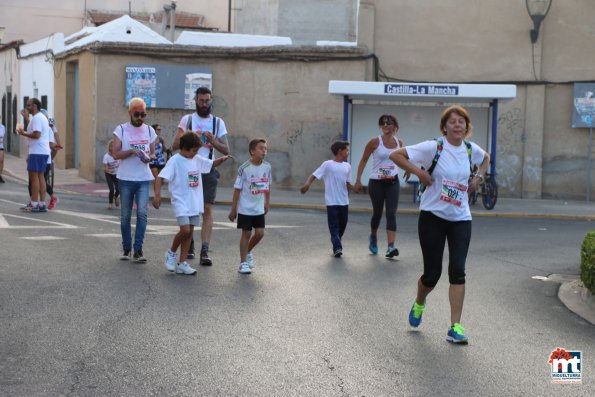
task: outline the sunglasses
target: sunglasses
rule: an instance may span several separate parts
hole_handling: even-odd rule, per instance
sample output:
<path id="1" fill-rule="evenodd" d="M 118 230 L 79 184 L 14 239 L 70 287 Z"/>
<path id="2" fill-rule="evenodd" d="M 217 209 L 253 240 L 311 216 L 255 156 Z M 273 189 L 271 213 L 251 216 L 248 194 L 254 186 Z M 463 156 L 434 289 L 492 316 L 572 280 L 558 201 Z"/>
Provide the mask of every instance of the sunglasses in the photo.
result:
<path id="1" fill-rule="evenodd" d="M 133 117 L 138 118 L 144 118 L 148 115 L 146 113 L 142 112 L 135 111 L 133 114 Z"/>
<path id="2" fill-rule="evenodd" d="M 383 120 L 385 121 L 381 122 L 381 125 L 389 125 L 387 126 L 395 125 L 395 123 L 391 120 Z"/>

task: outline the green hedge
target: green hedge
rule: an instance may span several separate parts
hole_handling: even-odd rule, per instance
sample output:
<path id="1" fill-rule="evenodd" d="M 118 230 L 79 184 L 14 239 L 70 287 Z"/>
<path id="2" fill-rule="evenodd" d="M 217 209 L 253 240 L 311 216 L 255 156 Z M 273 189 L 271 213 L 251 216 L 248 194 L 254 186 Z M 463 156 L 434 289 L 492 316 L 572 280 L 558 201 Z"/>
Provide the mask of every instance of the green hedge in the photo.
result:
<path id="1" fill-rule="evenodd" d="M 581 248 L 581 279 L 584 285 L 595 295 L 595 230 L 586 234 Z"/>

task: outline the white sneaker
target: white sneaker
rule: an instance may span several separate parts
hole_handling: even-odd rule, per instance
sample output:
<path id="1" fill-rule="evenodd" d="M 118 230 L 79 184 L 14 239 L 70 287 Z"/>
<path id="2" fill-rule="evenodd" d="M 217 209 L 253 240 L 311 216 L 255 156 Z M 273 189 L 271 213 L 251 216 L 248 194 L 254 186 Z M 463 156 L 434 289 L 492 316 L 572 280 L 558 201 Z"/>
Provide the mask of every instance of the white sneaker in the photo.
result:
<path id="1" fill-rule="evenodd" d="M 250 269 L 253 269 L 255 264 L 254 265 L 254 261 L 253 257 L 252 252 L 249 252 L 247 255 L 246 262 L 247 262 Z"/>
<path id="2" fill-rule="evenodd" d="M 164 263 L 166 268 L 169 272 L 173 272 L 176 270 L 177 258 L 177 254 L 168 250 L 165 254 L 165 261 Z"/>
<path id="3" fill-rule="evenodd" d="M 246 262 L 242 262 L 239 267 L 238 272 L 242 274 L 250 274 L 251 272 L 251 270 L 248 263 Z"/>
<path id="4" fill-rule="evenodd" d="M 176 268 L 176 274 L 192 275 L 196 274 L 196 270 L 190 266 L 187 262 L 183 262 L 183 263 L 178 265 Z"/>

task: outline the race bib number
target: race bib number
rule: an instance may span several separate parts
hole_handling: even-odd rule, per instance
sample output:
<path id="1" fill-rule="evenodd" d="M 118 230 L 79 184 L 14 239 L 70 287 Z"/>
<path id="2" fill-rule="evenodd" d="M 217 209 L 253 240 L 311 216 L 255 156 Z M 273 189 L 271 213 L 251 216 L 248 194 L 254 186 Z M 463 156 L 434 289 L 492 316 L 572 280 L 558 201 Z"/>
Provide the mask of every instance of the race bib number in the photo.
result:
<path id="1" fill-rule="evenodd" d="M 148 154 L 150 153 L 148 140 L 136 140 L 134 141 L 130 141 L 129 143 L 130 149 L 138 150 L 139 149 Z"/>
<path id="2" fill-rule="evenodd" d="M 200 172 L 196 171 L 189 171 L 187 181 L 188 179 L 188 186 L 191 188 L 197 188 L 200 184 L 201 176 Z"/>
<path id="3" fill-rule="evenodd" d="M 381 166 L 378 171 L 378 179 L 394 179 L 395 174 L 394 173 L 396 167 L 394 166 Z"/>
<path id="4" fill-rule="evenodd" d="M 467 186 L 453 181 L 443 180 L 442 185 L 440 200 L 444 201 L 459 207 L 462 205 L 466 191 L 467 193 Z"/>
<path id="5" fill-rule="evenodd" d="M 265 193 L 269 191 L 269 182 L 268 178 L 251 178 L 250 181 L 250 190 L 252 195 L 255 195 Z"/>

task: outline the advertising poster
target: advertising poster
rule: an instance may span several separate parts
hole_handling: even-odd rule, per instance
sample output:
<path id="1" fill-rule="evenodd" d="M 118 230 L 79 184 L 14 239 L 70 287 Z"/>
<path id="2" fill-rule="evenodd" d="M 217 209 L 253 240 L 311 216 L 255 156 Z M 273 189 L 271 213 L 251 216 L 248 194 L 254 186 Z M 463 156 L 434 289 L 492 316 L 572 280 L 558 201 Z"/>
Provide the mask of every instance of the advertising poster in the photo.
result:
<path id="1" fill-rule="evenodd" d="M 595 127 L 595 83 L 575 83 L 574 86 L 572 128 L 591 128 Z"/>
<path id="2" fill-rule="evenodd" d="M 194 99 L 195 95 L 195 92 L 198 87 L 205 86 L 211 89 L 212 81 L 212 74 L 208 73 L 192 73 L 190 74 L 186 74 L 185 83 L 185 109 L 195 109 L 195 103 Z"/>
<path id="3" fill-rule="evenodd" d="M 126 66 L 126 103 L 129 103 L 130 99 L 136 97 L 140 97 L 146 102 L 147 108 L 157 108 L 157 85 L 156 68 L 152 67 L 144 67 Z"/>

